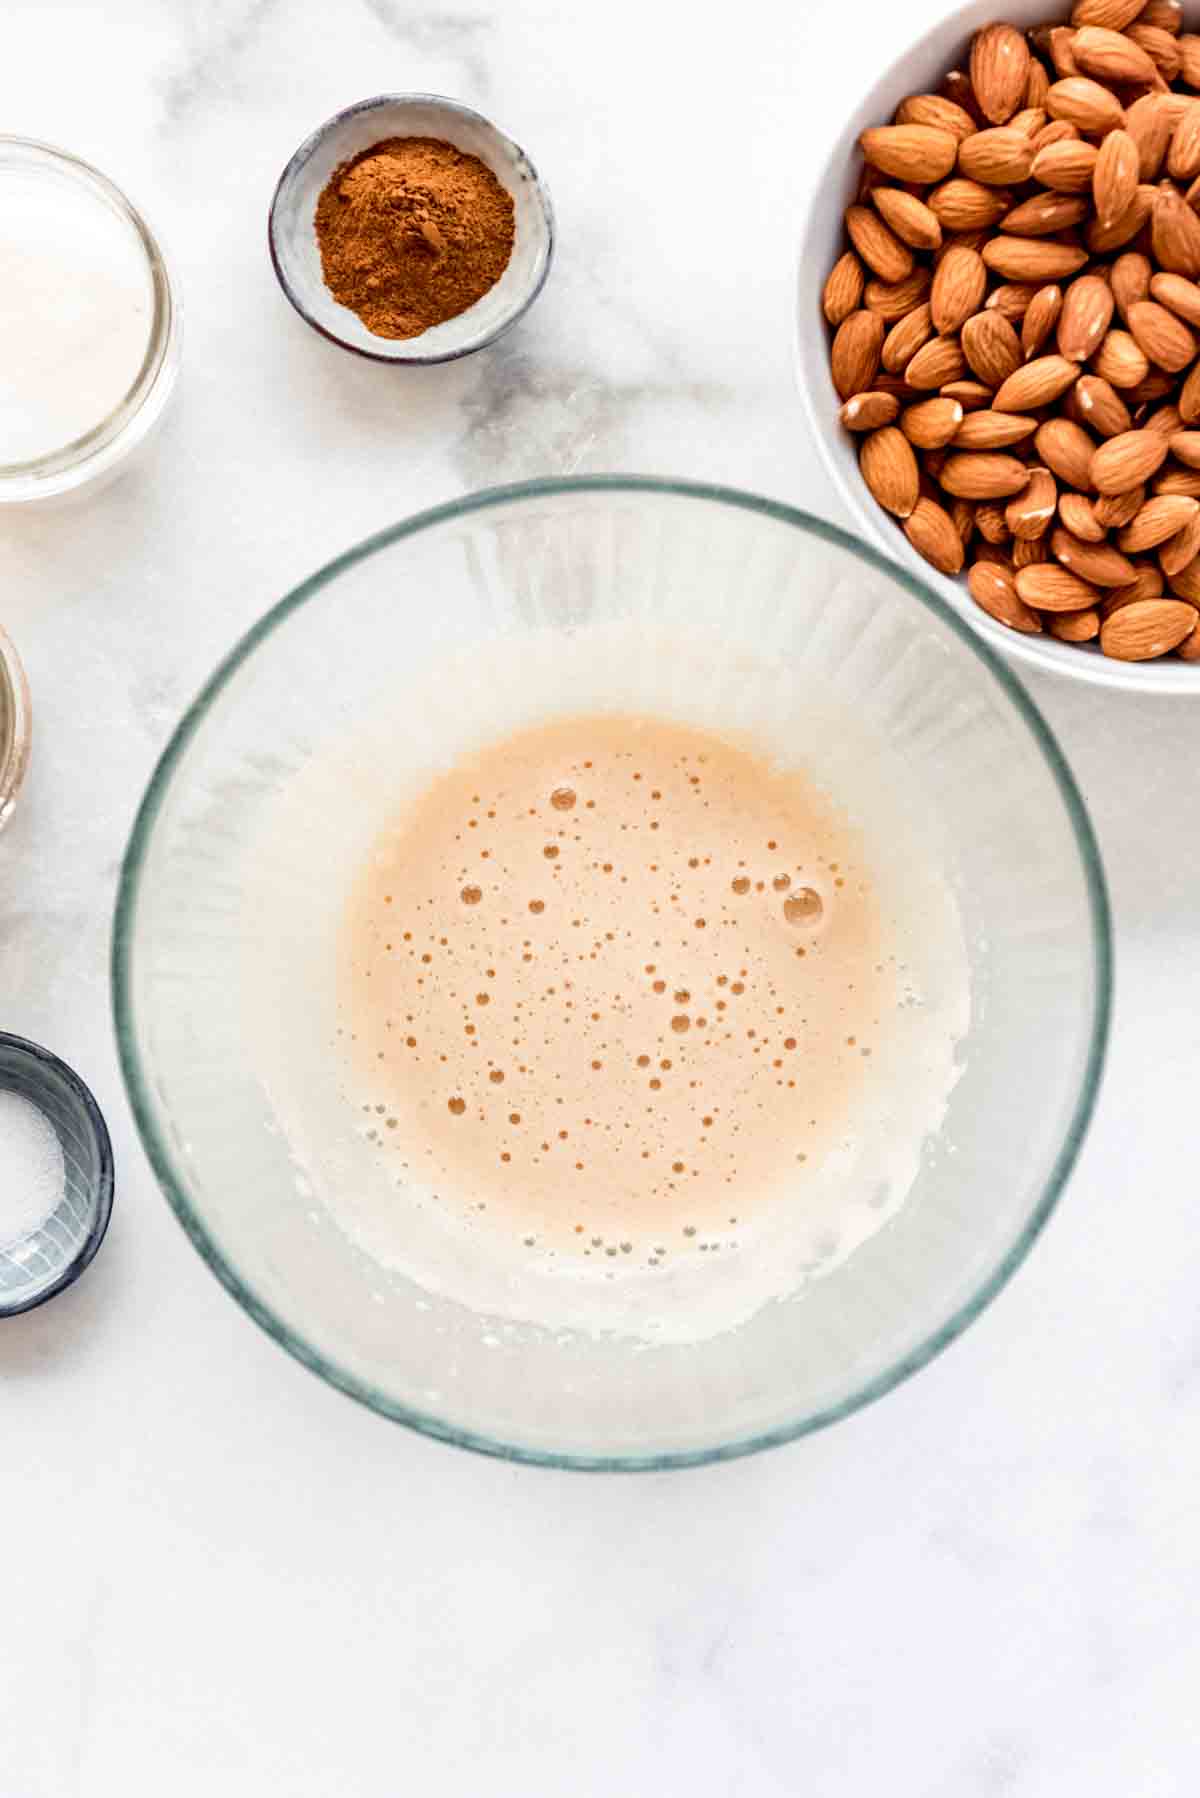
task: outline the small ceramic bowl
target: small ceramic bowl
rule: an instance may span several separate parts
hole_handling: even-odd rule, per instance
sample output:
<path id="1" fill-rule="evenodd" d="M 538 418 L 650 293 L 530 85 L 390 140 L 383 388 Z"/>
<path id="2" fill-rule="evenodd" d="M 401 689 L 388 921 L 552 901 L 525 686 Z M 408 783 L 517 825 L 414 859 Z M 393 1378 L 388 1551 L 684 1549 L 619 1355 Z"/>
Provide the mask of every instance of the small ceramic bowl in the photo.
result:
<path id="1" fill-rule="evenodd" d="M 863 163 L 856 141 L 864 127 L 888 122 L 905 96 L 936 90 L 947 70 L 964 66 L 973 33 L 999 16 L 1026 30 L 1056 11 L 1042 0 L 1010 0 L 1002 8 L 993 0 L 969 0 L 918 36 L 878 79 L 846 91 L 845 123 L 833 141 L 826 161 L 816 168 L 801 233 L 795 339 L 798 378 L 810 433 L 858 532 L 940 596 L 994 648 L 1022 666 L 1100 686 L 1151 694 L 1200 696 L 1200 665 L 1169 657 L 1137 664 L 1108 659 L 1095 644 L 1071 645 L 1045 635 L 1022 635 L 989 618 L 971 599 L 963 577 L 952 578 L 935 571 L 910 545 L 903 533 L 871 497 L 859 472 L 854 438 L 839 423 L 840 404 L 829 369 L 829 336 L 821 310 L 821 293 L 827 273 L 843 249 L 843 213 L 854 196 Z"/>
<path id="2" fill-rule="evenodd" d="M 349 107 L 315 130 L 294 154 L 279 180 L 270 210 L 268 236 L 272 263 L 286 297 L 309 325 L 331 341 L 364 356 L 394 364 L 431 364 L 459 358 L 493 342 L 525 313 L 545 284 L 554 248 L 554 220 L 549 194 L 523 149 L 480 114 L 452 100 L 432 95 L 381 95 Z M 389 137 L 435 137 L 481 159 L 510 195 L 515 207 L 515 239 L 510 261 L 497 283 L 466 311 L 410 339 L 389 339 L 371 333 L 353 311 L 336 301 L 324 283 L 314 221 L 317 200 L 335 168 Z"/>
<path id="3" fill-rule="evenodd" d="M 18 791 L 24 778 L 29 759 L 31 735 L 31 713 L 29 692 L 21 662 L 12 643 L 0 628 L 0 830 L 8 821 L 14 808 Z"/>
<path id="4" fill-rule="evenodd" d="M 15 1092 L 39 1109 L 54 1129 L 63 1151 L 65 1177 L 63 1195 L 48 1219 L 16 1242 L 0 1243 L 0 1319 L 28 1311 L 57 1295 L 77 1279 L 99 1250 L 110 1220 L 114 1188 L 114 1165 L 108 1129 L 93 1096 L 78 1075 L 56 1056 L 26 1039 L 0 1032 L 0 1091 Z"/>

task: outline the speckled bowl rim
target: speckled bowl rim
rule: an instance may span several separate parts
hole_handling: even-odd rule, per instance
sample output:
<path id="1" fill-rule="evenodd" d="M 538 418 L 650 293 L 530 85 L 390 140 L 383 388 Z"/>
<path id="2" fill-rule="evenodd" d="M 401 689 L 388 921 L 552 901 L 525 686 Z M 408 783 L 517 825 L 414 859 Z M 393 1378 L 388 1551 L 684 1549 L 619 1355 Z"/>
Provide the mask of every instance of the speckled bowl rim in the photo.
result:
<path id="1" fill-rule="evenodd" d="M 46 1287 L 15 1303 L 9 1303 L 0 1295 L 0 1321 L 30 1312 L 57 1296 L 77 1280 L 95 1257 L 105 1237 L 111 1218 L 115 1187 L 115 1168 L 110 1134 L 103 1115 L 90 1089 L 72 1067 L 50 1051 L 28 1039 L 0 1030 L 0 1047 L 12 1050 L 37 1068 L 51 1068 L 76 1098 L 97 1147 L 99 1170 L 93 1193 L 94 1213 L 92 1221 L 71 1259 L 65 1263 L 58 1276 Z"/>
<path id="2" fill-rule="evenodd" d="M 555 216 L 549 192 L 527 151 L 492 119 L 450 97 L 424 92 L 379 94 L 342 109 L 313 130 L 288 161 L 276 185 L 268 214 L 268 249 L 274 273 L 286 298 L 306 324 L 328 341 L 364 359 L 392 366 L 430 366 L 460 359 L 494 343 L 524 317 L 545 286 L 554 257 L 556 242 Z M 327 134 L 354 116 L 390 105 L 421 103 L 480 124 L 505 142 L 529 172 L 545 221 L 547 234 L 546 251 L 536 279 L 515 310 L 482 335 L 454 349 L 432 352 L 370 350 L 345 338 L 321 323 L 300 298 L 288 277 L 276 244 L 276 217 L 281 198 L 295 176 L 316 151 Z M 416 339 L 394 341 L 420 342 Z"/>
<path id="3" fill-rule="evenodd" d="M 936 1357 L 981 1314 L 1019 1268 L 1050 1218 L 1081 1148 L 1097 1099 L 1107 1047 L 1113 992 L 1111 911 L 1098 844 L 1079 788 L 1048 724 L 1010 668 L 952 607 L 907 571 L 849 533 L 788 505 L 724 486 L 644 476 L 601 475 L 542 479 L 491 488 L 417 514 L 367 538 L 320 569 L 270 608 L 231 649 L 195 698 L 166 745 L 138 809 L 121 867 L 112 938 L 111 987 L 119 1058 L 136 1124 L 164 1195 L 203 1261 L 254 1321 L 311 1372 L 372 1410 L 429 1437 L 490 1456 L 531 1465 L 591 1472 L 661 1471 L 727 1461 L 801 1438 L 853 1414 L 893 1389 Z M 223 1251 L 194 1204 L 170 1133 L 159 1126 L 153 1068 L 144 1062 L 136 1021 L 134 974 L 139 889 L 158 818 L 186 751 L 230 681 L 287 620 L 346 572 L 409 537 L 477 513 L 501 512 L 511 503 L 558 495 L 663 495 L 758 515 L 842 548 L 899 587 L 978 659 L 1024 723 L 1046 764 L 1078 853 L 1091 927 L 1093 1002 L 1090 1040 L 1075 1102 L 1042 1190 L 1016 1239 L 963 1303 L 913 1348 L 836 1403 L 763 1431 L 693 1449 L 638 1453 L 594 1454 L 535 1448 L 482 1434 L 402 1403 L 307 1342 L 243 1277 Z"/>

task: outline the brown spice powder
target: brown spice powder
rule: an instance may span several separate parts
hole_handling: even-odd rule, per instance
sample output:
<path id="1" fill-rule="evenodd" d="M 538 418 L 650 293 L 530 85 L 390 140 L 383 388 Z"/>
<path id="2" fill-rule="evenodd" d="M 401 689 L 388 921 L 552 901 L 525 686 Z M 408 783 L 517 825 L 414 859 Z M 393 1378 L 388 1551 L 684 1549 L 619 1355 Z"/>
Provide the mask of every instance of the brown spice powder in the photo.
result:
<path id="1" fill-rule="evenodd" d="M 334 170 L 317 203 L 315 225 L 325 283 L 336 300 L 354 311 L 372 334 L 391 339 L 409 338 L 466 310 L 493 286 L 509 263 L 514 240 L 514 206 L 510 196 L 482 160 L 438 139 L 416 137 L 386 139 Z"/>

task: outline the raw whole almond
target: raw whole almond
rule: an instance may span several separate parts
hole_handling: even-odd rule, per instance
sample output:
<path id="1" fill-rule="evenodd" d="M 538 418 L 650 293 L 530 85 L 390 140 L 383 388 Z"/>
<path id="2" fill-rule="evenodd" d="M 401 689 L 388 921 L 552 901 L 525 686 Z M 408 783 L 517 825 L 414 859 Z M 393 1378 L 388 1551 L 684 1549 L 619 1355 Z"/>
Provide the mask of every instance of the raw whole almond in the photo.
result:
<path id="1" fill-rule="evenodd" d="M 1035 434 L 1035 447 L 1040 461 L 1046 464 L 1064 485 L 1081 491 L 1088 488 L 1091 462 L 1096 448 L 1094 441 L 1081 427 L 1064 417 L 1047 419 Z"/>
<path id="2" fill-rule="evenodd" d="M 1200 101 L 1192 100 L 1176 123 L 1167 152 L 1166 163 L 1167 173 L 1173 180 L 1190 183 L 1200 172 Z"/>
<path id="3" fill-rule="evenodd" d="M 927 297 L 931 284 L 930 270 L 918 265 L 906 278 L 894 283 L 888 283 L 878 280 L 868 280 L 864 289 L 864 304 L 867 309 L 877 313 L 887 323 L 893 323 L 904 316 Z"/>
<path id="4" fill-rule="evenodd" d="M 899 181 L 923 184 L 941 181 L 954 165 L 958 150 L 958 140 L 951 132 L 924 125 L 905 124 L 871 128 L 860 133 L 859 144 L 866 162 Z"/>
<path id="5" fill-rule="evenodd" d="M 1193 34 L 1182 34 L 1178 40 L 1182 76 L 1187 85 L 1194 88 L 1200 88 L 1200 36 Z"/>
<path id="6" fill-rule="evenodd" d="M 1128 402 L 1138 411 L 1144 410 L 1147 404 L 1152 404 L 1173 391 L 1173 377 L 1161 369 L 1151 368 L 1146 376 L 1132 389 L 1128 392 Z M 1135 423 L 1141 422 L 1135 416 Z"/>
<path id="7" fill-rule="evenodd" d="M 997 387 L 1021 365 L 1021 347 L 1015 329 L 997 309 L 979 311 L 964 323 L 961 333 L 962 348 L 968 364 L 981 381 L 991 388 Z"/>
<path id="8" fill-rule="evenodd" d="M 913 271 L 914 261 L 911 249 L 896 236 L 878 214 L 865 206 L 855 205 L 847 209 L 844 220 L 847 233 L 861 260 L 885 282 L 891 284 L 904 280 Z"/>
<path id="9" fill-rule="evenodd" d="M 941 226 L 935 214 L 918 198 L 904 189 L 883 187 L 874 190 L 871 195 L 872 203 L 892 232 L 910 248 L 918 250 L 931 250 L 940 247 L 942 236 Z"/>
<path id="10" fill-rule="evenodd" d="M 1161 572 L 1153 563 L 1143 562 L 1138 565 L 1135 581 L 1128 587 L 1109 590 L 1104 594 L 1101 607 L 1102 616 L 1106 617 L 1121 606 L 1146 599 L 1162 597 L 1164 590 L 1164 584 Z"/>
<path id="11" fill-rule="evenodd" d="M 996 393 L 992 404 L 997 412 L 1026 413 L 1049 404 L 1066 390 L 1079 376 L 1078 364 L 1061 355 L 1049 355 L 1026 363 L 1007 378 Z"/>
<path id="12" fill-rule="evenodd" d="M 986 266 L 1007 280 L 1023 282 L 1053 282 L 1076 273 L 1088 259 L 1086 251 L 1080 247 L 1043 240 L 999 235 L 985 245 L 982 255 Z M 1200 232 L 1200 218 L 1195 223 Z"/>
<path id="13" fill-rule="evenodd" d="M 1132 520 L 1143 505 L 1146 497 L 1144 486 L 1139 485 L 1120 495 L 1100 495 L 1093 503 L 1094 516 L 1104 529 L 1115 528 L 1120 529 Z"/>
<path id="14" fill-rule="evenodd" d="M 901 518 L 909 517 L 919 498 L 919 473 L 915 456 L 908 440 L 896 426 L 886 426 L 868 435 L 862 440 L 859 453 L 860 468 L 867 486 L 878 503 L 886 510 Z"/>
<path id="15" fill-rule="evenodd" d="M 1028 483 L 1029 469 L 1017 458 L 999 453 L 981 452 L 955 452 L 948 455 L 939 477 L 940 483 L 946 491 L 956 496 L 975 499 L 996 499 L 1008 497 L 1022 490 Z"/>
<path id="16" fill-rule="evenodd" d="M 1182 24 L 1182 7 L 1181 0 L 1148 0 L 1138 17 L 1137 22 L 1143 25 L 1152 25 L 1167 31 L 1176 37 L 1180 33 Z"/>
<path id="17" fill-rule="evenodd" d="M 1026 106 L 1023 110 L 1013 115 L 1007 122 L 1010 128 L 1019 130 L 1031 140 L 1035 139 L 1048 122 L 1046 113 L 1040 106 L 1034 107 Z"/>
<path id="18" fill-rule="evenodd" d="M 1152 299 L 1134 303 L 1129 310 L 1129 325 L 1131 333 L 1148 361 L 1169 372 L 1179 373 L 1194 360 L 1197 352 L 1196 340 L 1186 324 L 1165 307 Z"/>
<path id="19" fill-rule="evenodd" d="M 1200 275 L 1200 220 L 1177 190 L 1167 182 L 1163 182 L 1156 192 L 1151 218 L 1151 233 L 1154 258 L 1162 269 L 1192 277 Z"/>
<path id="20" fill-rule="evenodd" d="M 934 128 L 949 133 L 959 141 L 973 134 L 978 127 L 976 121 L 968 111 L 951 100 L 936 94 L 923 94 L 907 97 L 896 111 L 896 124 L 914 124 Z"/>
<path id="21" fill-rule="evenodd" d="M 1010 500 L 1005 512 L 1005 520 L 1008 530 L 1018 542 L 1039 540 L 1047 530 L 1053 518 L 1058 498 L 1056 482 L 1047 468 L 1033 468 L 1029 481 L 1023 492 Z"/>
<path id="22" fill-rule="evenodd" d="M 962 418 L 952 440 L 955 449 L 1004 449 L 1032 435 L 1038 427 L 1038 419 L 994 410 L 978 410 Z"/>
<path id="23" fill-rule="evenodd" d="M 1190 662 L 1200 661 L 1200 618 L 1189 636 L 1182 641 L 1176 648 L 1175 653 L 1179 659 Z"/>
<path id="24" fill-rule="evenodd" d="M 1200 509 L 1177 534 L 1162 544 L 1158 552 L 1158 558 L 1163 574 L 1170 580 L 1178 578 L 1200 555 Z"/>
<path id="25" fill-rule="evenodd" d="M 1142 230 L 1152 213 L 1155 197 L 1154 189 L 1149 184 L 1140 184 L 1130 205 L 1114 222 L 1103 224 L 1097 219 L 1093 219 L 1086 229 L 1087 248 L 1095 255 L 1105 254 L 1131 241 Z"/>
<path id="26" fill-rule="evenodd" d="M 1128 554 L 1143 553 L 1165 543 L 1200 516 L 1200 502 L 1183 496 L 1155 496 L 1145 501 L 1132 521 L 1121 530 L 1118 541 L 1121 549 Z"/>
<path id="27" fill-rule="evenodd" d="M 1126 112 L 1124 129 L 1133 139 L 1138 149 L 1139 161 L 1139 179 L 1143 182 L 1151 181 L 1160 173 L 1173 127 L 1173 121 L 1169 107 L 1162 104 L 1163 96 L 1154 93 L 1141 96 Z"/>
<path id="28" fill-rule="evenodd" d="M 992 389 L 980 382 L 965 379 L 943 384 L 939 390 L 943 397 L 957 400 L 962 405 L 964 413 L 990 408 L 992 401 Z"/>
<path id="29" fill-rule="evenodd" d="M 881 356 L 882 365 L 889 373 L 902 373 L 915 354 L 934 334 L 931 309 L 928 303 L 922 303 L 893 325 L 884 340 Z"/>
<path id="30" fill-rule="evenodd" d="M 1072 54 L 1076 65 L 1082 73 L 1108 85 L 1153 83 L 1157 68 L 1147 51 L 1121 32 L 1097 26 L 1089 26 L 1078 30 L 1072 42 Z"/>
<path id="31" fill-rule="evenodd" d="M 981 256 L 975 251 L 961 246 L 951 246 L 939 263 L 934 276 L 930 299 L 935 330 L 941 335 L 950 335 L 958 331 L 965 322 L 982 304 L 987 285 L 987 272 Z"/>
<path id="32" fill-rule="evenodd" d="M 1129 27 L 1128 34 L 1133 41 L 1147 51 L 1156 66 L 1157 73 L 1167 82 L 1173 81 L 1179 73 L 1181 58 L 1178 45 L 1173 35 L 1156 28 L 1144 25 L 1139 21 Z"/>
<path id="33" fill-rule="evenodd" d="M 1114 298 L 1109 284 L 1097 275 L 1083 274 L 1072 281 L 1066 290 L 1057 329 L 1057 340 L 1060 356 L 1074 363 L 1086 361 L 1094 352 L 1108 331 L 1114 310 Z"/>
<path id="34" fill-rule="evenodd" d="M 1029 178 L 1035 152 L 1030 139 L 1018 129 L 1002 126 L 981 131 L 967 139 L 958 147 L 958 168 L 961 176 L 988 186 L 1004 186 L 1021 183 Z"/>
<path id="35" fill-rule="evenodd" d="M 1001 125 L 1015 113 L 1023 102 L 1030 59 L 1028 47 L 1023 37 L 1012 25 L 998 23 L 987 26 L 977 33 L 972 43 L 969 64 L 969 76 L 981 113 L 995 125 Z"/>
<path id="36" fill-rule="evenodd" d="M 1123 111 L 1120 101 L 1109 89 L 1084 76 L 1072 76 L 1050 85 L 1046 99 L 1046 109 L 1052 117 L 1066 120 L 1086 135 L 1098 135 L 1120 127 L 1123 121 Z"/>
<path id="37" fill-rule="evenodd" d="M 1042 110 L 1051 80 L 1044 66 L 1038 58 L 1031 56 L 1026 84 L 1025 97 L 1026 106 L 1035 106 Z"/>
<path id="38" fill-rule="evenodd" d="M 1063 292 L 1056 283 L 1037 288 L 1023 316 L 1021 339 L 1023 352 L 1027 359 L 1034 357 L 1056 325 L 1063 305 Z"/>
<path id="39" fill-rule="evenodd" d="M 844 400 L 871 387 L 878 367 L 885 329 L 883 319 L 868 310 L 859 310 L 844 320 L 838 328 L 831 347 L 831 367 L 834 384 L 839 396 Z"/>
<path id="40" fill-rule="evenodd" d="M 1177 397 L 1177 404 L 1184 424 L 1189 426 L 1200 423 L 1200 363 L 1188 373 Z"/>
<path id="41" fill-rule="evenodd" d="M 1113 262 L 1110 272 L 1110 282 L 1116 309 L 1124 322 L 1128 323 L 1128 307 L 1134 303 L 1149 297 L 1152 267 L 1147 256 L 1135 251 L 1126 251 Z"/>
<path id="42" fill-rule="evenodd" d="M 1036 152 L 1030 170 L 1032 178 L 1051 190 L 1066 194 L 1085 194 L 1091 191 L 1093 174 L 1098 158 L 1097 148 L 1079 139 L 1067 139 L 1050 143 Z"/>
<path id="43" fill-rule="evenodd" d="M 1024 319 L 1031 303 L 1040 290 L 1037 285 L 1028 283 L 1005 283 L 993 289 L 985 303 L 985 310 L 995 309 L 1012 324 L 1018 324 Z"/>
<path id="44" fill-rule="evenodd" d="M 1117 392 L 1107 380 L 1095 375 L 1084 375 L 1070 392 L 1078 422 L 1093 430 L 1102 438 L 1109 438 L 1130 430 L 1133 426 L 1131 414 Z"/>
<path id="45" fill-rule="evenodd" d="M 935 449 L 943 447 L 953 439 L 964 417 L 961 405 L 955 400 L 937 397 L 909 405 L 900 416 L 900 427 L 909 442 L 922 449 Z"/>
<path id="46" fill-rule="evenodd" d="M 1180 275 L 1172 273 L 1155 273 L 1149 281 L 1149 293 L 1151 297 L 1178 317 L 1195 326 L 1200 327 L 1200 286 Z"/>
<path id="47" fill-rule="evenodd" d="M 1009 535 L 1004 508 L 994 501 L 983 501 L 976 504 L 975 523 L 980 534 L 990 545 L 1001 546 L 1007 542 Z"/>
<path id="48" fill-rule="evenodd" d="M 1182 600 L 1200 610 L 1200 564 L 1194 561 L 1170 577 L 1168 585 L 1172 596 Z"/>
<path id="49" fill-rule="evenodd" d="M 911 514 L 903 522 L 904 532 L 912 546 L 932 565 L 947 575 L 958 575 L 964 563 L 964 547 L 953 519 L 941 505 L 929 497 L 920 497 Z"/>
<path id="50" fill-rule="evenodd" d="M 1047 49 L 1056 75 L 1061 79 L 1076 76 L 1079 72 L 1073 56 L 1073 43 L 1075 31 L 1065 27 L 1058 26 L 1049 28 L 1047 36 Z M 1050 93 L 1047 88 L 1047 101 Z"/>
<path id="51" fill-rule="evenodd" d="M 1080 142 L 1079 134 L 1074 126 L 1063 120 L 1050 120 L 1032 140 L 1036 158 L 1043 149 L 1053 144 L 1067 141 Z"/>
<path id="52" fill-rule="evenodd" d="M 937 186 L 927 196 L 928 206 L 945 230 L 970 230 L 987 228 L 999 220 L 1011 204 L 1011 195 L 1004 189 L 988 187 L 977 181 L 956 177 Z"/>
<path id="53" fill-rule="evenodd" d="M 1133 21 L 1142 10 L 1145 0 L 1077 0 L 1071 12 L 1072 23 L 1079 27 L 1096 25 L 1120 31 Z"/>
<path id="54" fill-rule="evenodd" d="M 1086 543 L 1102 543 L 1106 534 L 1105 528 L 1095 517 L 1090 502 L 1080 493 L 1064 493 L 1060 498 L 1058 506 L 1059 515 L 1064 527 L 1074 537 Z"/>
<path id="55" fill-rule="evenodd" d="M 1042 611 L 1066 611 L 1083 609 L 1095 604 L 1099 597 L 1098 589 L 1060 565 L 1052 562 L 1022 569 L 1014 578 L 1018 595 L 1028 605 Z"/>
<path id="56" fill-rule="evenodd" d="M 1153 492 L 1157 495 L 1170 495 L 1181 494 L 1188 497 L 1200 497 L 1200 471 L 1179 467 L 1162 470 L 1152 483 Z"/>
<path id="57" fill-rule="evenodd" d="M 851 251 L 846 251 L 838 259 L 826 280 L 822 298 L 822 310 L 828 323 L 835 328 L 860 307 L 865 283 L 865 275 L 857 256 Z"/>
<path id="58" fill-rule="evenodd" d="M 852 431 L 861 432 L 874 430 L 894 422 L 900 410 L 899 402 L 896 396 L 875 391 L 856 393 L 846 401 L 841 410 L 840 417 L 843 426 Z"/>
<path id="59" fill-rule="evenodd" d="M 1074 612 L 1051 613 L 1046 621 L 1050 634 L 1059 640 L 1072 643 L 1092 641 L 1098 636 L 1101 624 L 1100 613 L 1093 607 Z"/>
<path id="60" fill-rule="evenodd" d="M 1006 214 L 1002 222 L 1004 231 L 1013 235 L 1029 237 L 1047 237 L 1071 229 L 1083 221 L 1088 211 L 1088 204 L 1085 197 L 1048 192 L 1032 196 Z"/>
<path id="61" fill-rule="evenodd" d="M 1101 145 L 1093 176 L 1093 197 L 1097 217 L 1101 226 L 1107 228 L 1120 221 L 1134 204 L 1139 184 L 1139 157 L 1136 143 L 1125 130 L 1113 130 L 1106 135 Z"/>
<path id="62" fill-rule="evenodd" d="M 910 387 L 920 390 L 938 389 L 948 382 L 958 380 L 965 374 L 966 363 L 956 338 L 933 338 L 917 352 L 905 369 L 905 379 Z"/>
<path id="63" fill-rule="evenodd" d="M 1049 553 L 1045 542 L 1040 539 L 1021 539 L 1011 542 L 1011 559 L 1014 573 L 1019 569 L 1044 562 L 1049 559 Z"/>
<path id="64" fill-rule="evenodd" d="M 975 507 L 974 503 L 965 499 L 956 497 L 951 500 L 948 510 L 965 550 L 973 535 Z"/>
<path id="65" fill-rule="evenodd" d="M 1148 660 L 1167 654 L 1196 629 L 1197 617 L 1195 609 L 1180 600 L 1151 599 L 1126 604 L 1115 611 L 1101 624 L 1100 645 L 1105 654 L 1116 659 L 1131 661 Z"/>
<path id="66" fill-rule="evenodd" d="M 1135 387 L 1149 371 L 1149 363 L 1135 340 L 1129 333 L 1111 329 L 1094 355 L 1092 363 L 1095 372 L 1114 387 L 1122 390 Z"/>
<path id="67" fill-rule="evenodd" d="M 1042 624 L 1037 614 L 1018 597 L 1012 574 L 1001 565 L 977 560 L 970 568 L 967 579 L 968 590 L 975 601 L 985 612 L 1002 624 L 1025 634 L 1041 634 Z"/>
<path id="68" fill-rule="evenodd" d="M 1189 468 L 1200 469 L 1200 432 L 1190 431 L 1180 431 L 1168 439 L 1170 453 L 1180 462 Z"/>
<path id="69" fill-rule="evenodd" d="M 1136 577 L 1136 569 L 1126 556 L 1105 542 L 1096 543 L 1074 537 L 1064 526 L 1058 526 L 1051 532 L 1050 550 L 1060 564 L 1074 574 L 1098 587 L 1119 587 L 1129 584 Z"/>
<path id="70" fill-rule="evenodd" d="M 1143 430 L 1134 430 L 1110 439 L 1099 445 L 1093 454 L 1090 471 L 1090 485 L 1101 495 L 1122 495 L 1146 481 L 1159 469 L 1167 455 L 1167 442 L 1157 434 Z"/>
<path id="71" fill-rule="evenodd" d="M 1170 447 L 1170 440 L 1182 430 L 1182 421 L 1177 407 L 1170 402 L 1137 419 L 1137 428 L 1154 432 L 1162 437 Z"/>

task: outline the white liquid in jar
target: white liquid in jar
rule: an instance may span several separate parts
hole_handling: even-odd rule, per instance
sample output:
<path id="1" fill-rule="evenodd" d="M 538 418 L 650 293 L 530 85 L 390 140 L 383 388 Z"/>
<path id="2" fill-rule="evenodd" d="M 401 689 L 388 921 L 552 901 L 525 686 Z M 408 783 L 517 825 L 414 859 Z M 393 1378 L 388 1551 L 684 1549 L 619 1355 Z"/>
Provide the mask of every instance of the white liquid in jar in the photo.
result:
<path id="1" fill-rule="evenodd" d="M 95 194 L 73 186 L 59 174 L 24 170 L 0 173 L 0 465 L 26 463 L 67 447 L 103 423 L 134 385 L 146 356 L 153 314 L 152 283 L 144 252 L 132 226 Z"/>

